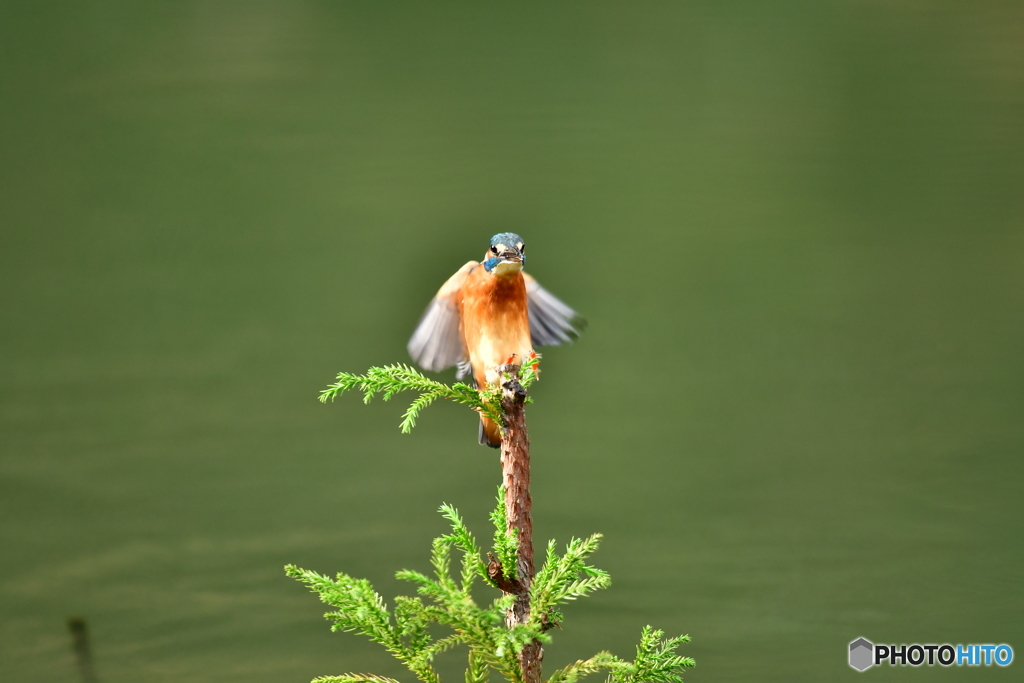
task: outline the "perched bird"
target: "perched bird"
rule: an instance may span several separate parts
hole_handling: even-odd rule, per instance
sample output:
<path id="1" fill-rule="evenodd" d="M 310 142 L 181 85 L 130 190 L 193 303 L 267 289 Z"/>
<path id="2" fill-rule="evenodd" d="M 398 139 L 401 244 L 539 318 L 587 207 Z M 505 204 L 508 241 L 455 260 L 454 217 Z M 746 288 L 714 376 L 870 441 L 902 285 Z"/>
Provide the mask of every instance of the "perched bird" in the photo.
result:
<path id="1" fill-rule="evenodd" d="M 529 357 L 535 346 L 562 344 L 576 338 L 585 323 L 575 311 L 544 289 L 530 276 L 522 271 L 525 261 L 525 243 L 519 235 L 506 232 L 493 236 L 483 262 L 469 261 L 443 285 L 429 304 L 407 346 L 410 356 L 425 370 L 438 371 L 457 365 L 459 379 L 471 373 L 478 388 L 498 380 L 496 368 L 506 363 L 514 353 L 518 365 Z M 497 425 L 487 417 L 481 416 L 479 443 L 495 447 L 500 447 L 500 432 Z"/>

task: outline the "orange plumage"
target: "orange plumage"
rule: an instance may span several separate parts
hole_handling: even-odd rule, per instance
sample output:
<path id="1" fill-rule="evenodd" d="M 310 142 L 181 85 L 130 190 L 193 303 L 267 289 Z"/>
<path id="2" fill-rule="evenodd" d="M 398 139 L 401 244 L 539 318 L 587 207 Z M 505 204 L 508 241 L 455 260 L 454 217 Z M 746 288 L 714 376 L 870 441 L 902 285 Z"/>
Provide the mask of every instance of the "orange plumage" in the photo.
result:
<path id="1" fill-rule="evenodd" d="M 521 270 L 525 260 L 523 239 L 512 233 L 502 233 L 492 238 L 490 249 L 483 262 L 469 261 L 443 285 L 428 307 L 408 345 L 409 354 L 425 369 L 436 371 L 458 364 L 460 377 L 471 372 L 477 386 L 484 387 L 498 381 L 498 369 L 513 354 L 520 363 L 531 354 L 535 345 L 564 343 L 578 336 L 577 326 L 583 322 L 573 310 L 553 296 Z M 480 442 L 495 447 L 500 446 L 500 429 L 491 419 L 481 416 Z"/>
<path id="2" fill-rule="evenodd" d="M 502 275 L 493 275 L 479 265 L 468 273 L 461 289 L 461 298 L 458 304 L 463 338 L 468 353 L 473 375 L 479 387 L 483 387 L 496 382 L 498 378 L 496 368 L 505 363 L 510 356 L 515 355 L 520 363 L 533 351 L 531 339 L 525 278 L 521 271 Z M 500 432 L 497 425 L 487 417 L 481 416 L 482 426 L 487 442 L 492 445 L 500 443 Z"/>

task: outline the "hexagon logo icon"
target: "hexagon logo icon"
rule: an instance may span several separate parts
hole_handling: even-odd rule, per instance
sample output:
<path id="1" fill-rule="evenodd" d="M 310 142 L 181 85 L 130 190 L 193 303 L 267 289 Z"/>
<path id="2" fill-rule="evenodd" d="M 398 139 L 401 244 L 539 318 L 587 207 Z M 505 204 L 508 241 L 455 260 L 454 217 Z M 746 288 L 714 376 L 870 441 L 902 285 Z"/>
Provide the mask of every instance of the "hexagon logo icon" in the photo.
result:
<path id="1" fill-rule="evenodd" d="M 873 643 L 861 637 L 849 644 L 849 665 L 859 671 L 863 671 L 873 665 Z"/>

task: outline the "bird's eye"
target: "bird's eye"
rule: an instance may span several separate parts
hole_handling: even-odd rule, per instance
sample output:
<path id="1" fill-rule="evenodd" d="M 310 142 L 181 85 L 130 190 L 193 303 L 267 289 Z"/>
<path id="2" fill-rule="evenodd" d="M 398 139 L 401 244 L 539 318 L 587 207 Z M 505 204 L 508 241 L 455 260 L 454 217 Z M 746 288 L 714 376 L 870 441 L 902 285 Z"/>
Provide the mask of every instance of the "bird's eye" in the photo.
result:
<path id="1" fill-rule="evenodd" d="M 497 247 L 492 245 L 490 248 L 490 251 L 495 254 L 499 253 Z"/>
<path id="2" fill-rule="evenodd" d="M 525 244 L 521 242 L 518 244 L 518 248 L 520 252 L 524 252 L 525 250 Z"/>

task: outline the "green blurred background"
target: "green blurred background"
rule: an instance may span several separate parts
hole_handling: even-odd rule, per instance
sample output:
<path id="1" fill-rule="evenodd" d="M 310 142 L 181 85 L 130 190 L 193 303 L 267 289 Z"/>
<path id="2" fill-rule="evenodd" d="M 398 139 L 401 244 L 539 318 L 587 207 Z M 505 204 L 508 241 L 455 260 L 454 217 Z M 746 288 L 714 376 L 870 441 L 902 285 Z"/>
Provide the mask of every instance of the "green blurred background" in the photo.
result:
<path id="1" fill-rule="evenodd" d="M 549 350 L 530 414 L 537 539 L 605 532 L 595 564 L 611 571 L 614 587 L 570 608 L 545 657 L 548 670 L 605 648 L 628 657 L 644 624 L 693 635 L 691 682 L 855 680 L 846 645 L 860 635 L 878 642 L 1009 643 L 1024 655 L 1024 507 L 1021 502 L 1024 443 L 1024 6 L 1019 2 L 832 2 L 557 3 L 49 2 L 0 4 L 0 438 L 0 678 L 6 681 L 75 680 L 67 616 L 87 617 L 100 681 L 297 681 L 356 670 L 411 679 L 374 644 L 328 630 L 321 604 L 281 572 L 284 563 L 369 577 L 388 597 L 406 588 L 391 577 L 399 567 L 425 569 L 430 538 L 446 528 L 434 510 L 443 500 L 457 505 L 482 535 L 499 472 L 495 453 L 476 445 L 474 416 L 451 404 L 431 409 L 411 437 L 397 432 L 402 405 L 315 402 L 335 372 L 406 360 L 405 343 L 430 295 L 464 261 L 481 256 L 492 233 L 514 229 L 528 241 L 532 274 L 591 320 L 577 345 Z M 1012 678 L 1024 662 L 1007 669 L 873 669 L 874 680 Z M 441 662 L 448 680 L 460 680 L 461 653 Z"/>

